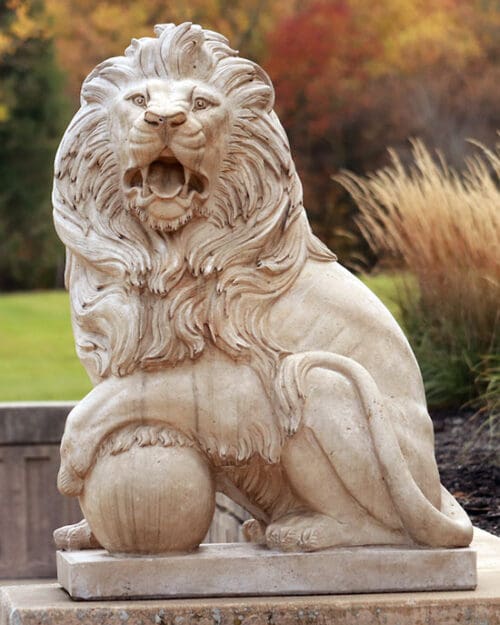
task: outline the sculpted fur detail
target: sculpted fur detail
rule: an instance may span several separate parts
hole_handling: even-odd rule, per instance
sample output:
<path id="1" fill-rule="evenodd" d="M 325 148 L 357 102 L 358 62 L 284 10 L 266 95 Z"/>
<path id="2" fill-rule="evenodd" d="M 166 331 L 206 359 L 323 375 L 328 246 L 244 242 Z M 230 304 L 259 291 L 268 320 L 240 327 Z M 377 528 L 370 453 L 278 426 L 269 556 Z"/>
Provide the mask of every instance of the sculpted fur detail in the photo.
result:
<path id="1" fill-rule="evenodd" d="M 385 306 L 312 235 L 302 203 L 302 191 L 284 131 L 272 109 L 274 92 L 266 73 L 252 62 L 238 57 L 222 36 L 189 24 L 157 26 L 157 37 L 134 41 L 124 56 L 105 61 L 90 74 L 82 88 L 82 105 L 69 127 L 57 155 L 53 197 L 55 226 L 68 251 L 66 282 L 70 291 L 77 352 L 96 387 L 70 413 L 61 446 L 60 492 L 79 497 L 91 527 L 101 528 L 100 505 L 125 497 L 131 509 L 109 521 L 98 539 L 111 550 L 150 553 L 196 546 L 209 525 L 215 489 L 228 494 L 255 516 L 245 529 L 248 538 L 284 550 L 314 550 L 340 545 L 394 544 L 466 546 L 473 536 L 470 521 L 455 500 L 441 487 L 433 449 L 433 431 L 418 365 L 403 333 Z M 183 502 L 182 483 L 189 476 L 190 496 L 198 520 L 186 544 L 182 524 L 162 525 L 161 518 Z M 153 531 L 149 514 L 139 510 L 136 524 L 133 498 L 123 495 L 135 489 L 162 515 Z M 58 533 L 61 547 L 90 534 L 84 526 Z M 109 483 L 105 476 L 114 469 L 116 479 Z M 112 537 L 127 535 L 121 547 Z M 148 543 L 151 530 L 160 542 Z"/>
<path id="2" fill-rule="evenodd" d="M 267 374 L 279 356 L 280 348 L 266 340 L 262 325 L 268 303 L 276 298 L 292 284 L 308 256 L 331 260 L 334 256 L 312 235 L 302 206 L 301 187 L 287 145 L 287 139 L 275 114 L 270 111 L 274 93 L 265 72 L 249 61 L 237 57 L 221 36 L 187 25 L 176 28 L 172 24 L 158 30 L 159 38 L 135 41 L 124 56 L 104 62 L 87 78 L 82 89 L 82 107 L 67 131 L 56 157 L 56 179 L 53 196 L 56 228 L 68 251 L 66 282 L 73 294 L 73 318 L 78 354 L 94 382 L 112 375 L 126 375 L 138 368 L 156 368 L 199 356 L 208 338 L 233 357 L 250 359 Z M 147 215 L 138 208 L 136 193 L 130 202 L 122 190 L 119 161 L 111 143 L 113 103 L 124 90 L 130 91 L 129 82 L 178 75 L 209 84 L 231 103 L 233 118 L 221 168 L 209 182 L 213 187 L 206 202 L 195 205 L 176 222 L 165 227 L 155 221 L 143 225 Z M 151 159 L 164 148 L 155 146 L 155 134 L 144 129 L 140 139 L 146 144 Z M 131 127 L 130 153 L 139 142 L 137 125 Z M 205 217 L 201 229 L 196 221 L 190 223 L 194 215 Z M 126 327 L 119 321 L 127 317 Z"/>

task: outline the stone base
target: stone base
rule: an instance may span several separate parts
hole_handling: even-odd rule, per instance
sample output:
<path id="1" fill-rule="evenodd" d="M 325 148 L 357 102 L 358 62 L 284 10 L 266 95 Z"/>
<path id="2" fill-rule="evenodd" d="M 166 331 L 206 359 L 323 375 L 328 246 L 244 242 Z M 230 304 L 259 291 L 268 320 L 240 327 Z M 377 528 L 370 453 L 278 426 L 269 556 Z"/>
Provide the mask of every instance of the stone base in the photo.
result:
<path id="1" fill-rule="evenodd" d="M 110 556 L 105 550 L 64 552 L 57 553 L 58 580 L 72 598 L 82 600 L 148 598 L 250 596 L 362 593 L 473 589 L 476 585 L 476 552 L 472 549 L 433 549 L 390 547 L 371 547 L 339 548 L 311 553 L 284 553 L 246 543 L 204 544 L 195 553 L 152 557 Z"/>
<path id="2" fill-rule="evenodd" d="M 221 598 L 203 599 L 173 599 L 111 602 L 103 601 L 87 602 L 75 601 L 57 584 L 15 586 L 0 588 L 0 625 L 144 625 L 148 623 L 162 625 L 254 625 L 302 625 L 308 623 L 335 625 L 423 625 L 489 624 L 500 625 L 500 539 L 475 528 L 473 546 L 478 552 L 478 585 L 475 591 L 396 593 L 326 596 Z"/>

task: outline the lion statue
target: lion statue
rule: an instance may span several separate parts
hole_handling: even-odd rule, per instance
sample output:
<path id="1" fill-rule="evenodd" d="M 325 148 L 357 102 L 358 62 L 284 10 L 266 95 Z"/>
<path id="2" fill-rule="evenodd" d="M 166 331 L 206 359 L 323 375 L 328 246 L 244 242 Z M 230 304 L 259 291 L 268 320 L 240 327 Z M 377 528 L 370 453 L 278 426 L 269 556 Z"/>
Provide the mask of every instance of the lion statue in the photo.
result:
<path id="1" fill-rule="evenodd" d="M 188 23 L 156 26 L 156 38 L 134 39 L 124 55 L 102 62 L 82 84 L 81 106 L 65 133 L 56 157 L 53 197 L 55 226 L 67 249 L 66 283 L 70 293 L 77 352 L 95 387 L 69 414 L 61 446 L 60 492 L 79 497 L 86 520 L 55 532 L 58 546 L 80 548 L 102 545 L 112 552 L 159 553 L 197 547 L 211 521 L 215 492 L 223 492 L 251 512 L 244 531 L 248 539 L 277 549 L 310 551 L 343 545 L 401 544 L 452 547 L 469 545 L 473 529 L 464 511 L 440 483 L 433 447 L 433 432 L 418 366 L 405 336 L 387 309 L 311 232 L 302 201 L 302 191 L 284 131 L 273 109 L 274 88 L 261 67 L 238 56 L 223 36 Z"/>

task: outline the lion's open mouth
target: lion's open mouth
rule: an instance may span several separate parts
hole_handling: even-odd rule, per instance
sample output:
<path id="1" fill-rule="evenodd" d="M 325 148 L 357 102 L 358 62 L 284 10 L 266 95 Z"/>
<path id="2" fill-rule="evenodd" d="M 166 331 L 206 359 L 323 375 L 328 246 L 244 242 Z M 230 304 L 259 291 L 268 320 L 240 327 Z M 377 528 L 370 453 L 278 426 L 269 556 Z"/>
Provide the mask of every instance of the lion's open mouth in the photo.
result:
<path id="1" fill-rule="evenodd" d="M 137 167 L 128 169 L 125 174 L 124 179 L 125 189 L 129 192 L 136 189 L 144 200 L 153 197 L 163 200 L 188 199 L 194 192 L 203 195 L 206 189 L 206 184 L 202 176 L 187 168 L 173 155 L 161 155 L 144 168 Z"/>

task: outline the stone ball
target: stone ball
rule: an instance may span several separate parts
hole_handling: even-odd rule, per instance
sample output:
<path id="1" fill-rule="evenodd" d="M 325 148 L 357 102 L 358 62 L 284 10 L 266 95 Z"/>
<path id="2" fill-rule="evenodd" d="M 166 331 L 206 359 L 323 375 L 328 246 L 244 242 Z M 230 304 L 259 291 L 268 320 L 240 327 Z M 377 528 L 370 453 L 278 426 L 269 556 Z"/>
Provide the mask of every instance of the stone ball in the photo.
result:
<path id="1" fill-rule="evenodd" d="M 215 509 L 215 491 L 214 482 L 209 466 L 201 453 L 190 447 L 134 446 L 120 454 L 100 454 L 85 480 L 83 493 L 80 497 L 81 508 L 95 536 L 102 546 L 111 553 L 146 554 L 163 554 L 176 551 L 191 551 L 199 545 L 208 531 Z"/>

